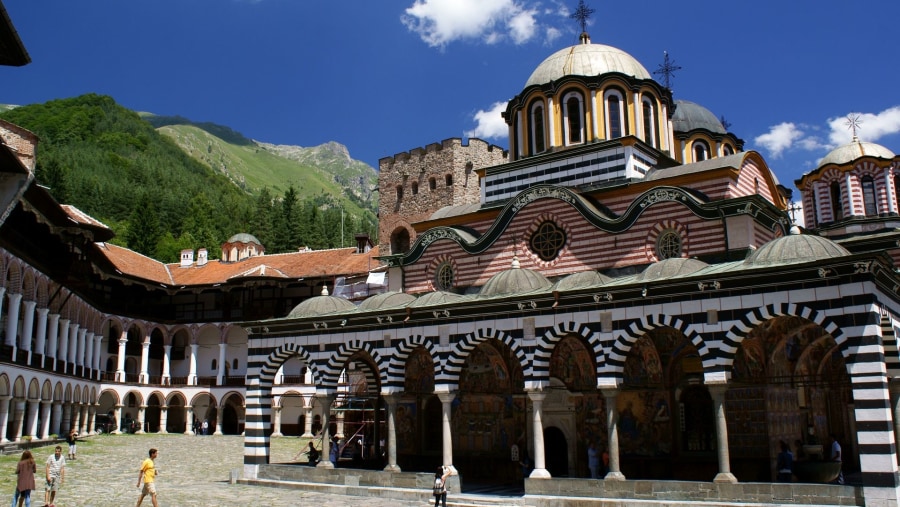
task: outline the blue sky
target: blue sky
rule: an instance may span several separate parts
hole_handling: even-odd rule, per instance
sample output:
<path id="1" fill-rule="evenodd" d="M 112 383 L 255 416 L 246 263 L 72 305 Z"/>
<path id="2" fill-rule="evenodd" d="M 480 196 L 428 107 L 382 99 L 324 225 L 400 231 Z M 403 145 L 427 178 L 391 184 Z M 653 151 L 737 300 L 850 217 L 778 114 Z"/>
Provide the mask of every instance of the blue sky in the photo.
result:
<path id="1" fill-rule="evenodd" d="M 507 148 L 508 142 L 499 112 L 520 91 L 534 68 L 554 51 L 576 43 L 580 28 L 569 16 L 577 0 L 346 0 L 341 2 L 302 0 L 3 0 L 33 62 L 24 68 L 0 67 L 0 103 L 29 104 L 91 92 L 110 95 L 125 108 L 224 124 L 255 140 L 311 147 L 333 139 L 347 146 L 352 157 L 376 167 L 380 158 L 452 137 L 476 136 Z M 746 141 L 745 149 L 760 150 L 783 184 L 789 187 L 833 147 L 850 139 L 845 117 L 852 112 L 861 116 L 860 137 L 900 153 L 900 47 L 896 34 L 900 3 L 896 0 L 809 0 L 734 2 L 696 0 L 674 10 L 672 1 L 647 0 L 638 4 L 591 0 L 585 3 L 596 11 L 587 28 L 594 42 L 615 46 L 633 55 L 651 72 L 657 69 L 666 50 L 681 69 L 673 78 L 674 97 L 702 104 L 731 123 L 730 130 Z"/>

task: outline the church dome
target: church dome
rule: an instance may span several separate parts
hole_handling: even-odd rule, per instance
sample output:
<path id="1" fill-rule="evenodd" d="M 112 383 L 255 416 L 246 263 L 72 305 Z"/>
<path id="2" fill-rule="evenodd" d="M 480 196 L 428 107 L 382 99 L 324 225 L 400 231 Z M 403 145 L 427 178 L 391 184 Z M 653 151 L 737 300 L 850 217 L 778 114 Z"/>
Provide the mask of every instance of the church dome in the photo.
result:
<path id="1" fill-rule="evenodd" d="M 415 301 L 410 304 L 409 307 L 414 308 L 425 307 L 435 305 L 450 304 L 448 303 L 458 302 L 463 296 L 454 293 L 443 291 L 433 291 L 435 292 L 430 292 L 418 297 Z"/>
<path id="2" fill-rule="evenodd" d="M 395 291 L 391 291 L 370 297 L 361 302 L 358 308 L 361 311 L 367 311 L 380 310 L 403 307 L 407 306 L 416 300 L 414 296 L 401 292 Z"/>
<path id="3" fill-rule="evenodd" d="M 299 304 L 288 314 L 287 318 L 301 318 L 316 317 L 327 314 L 355 310 L 357 307 L 353 303 L 341 297 L 326 295 L 321 295 L 307 299 Z"/>
<path id="4" fill-rule="evenodd" d="M 885 159 L 893 159 L 896 155 L 888 149 L 880 145 L 873 143 L 860 141 L 855 136 L 851 142 L 834 149 L 819 162 L 818 167 L 820 168 L 830 164 L 841 165 L 848 164 L 862 157 L 867 156 Z"/>
<path id="5" fill-rule="evenodd" d="M 689 258 L 675 257 L 656 262 L 647 267 L 644 271 L 637 275 L 636 280 L 643 281 L 649 281 L 689 275 L 702 269 L 709 265 L 704 262 Z"/>
<path id="6" fill-rule="evenodd" d="M 548 57 L 535 69 L 526 83 L 525 87 L 549 83 L 568 75 L 589 76 L 596 76 L 615 72 L 641 79 L 651 79 L 650 73 L 633 57 L 627 53 L 617 48 L 600 44 L 582 43 L 558 51 Z"/>
<path id="7" fill-rule="evenodd" d="M 548 279 L 538 272 L 528 269 L 520 268 L 518 259 L 514 258 L 512 268 L 503 271 L 491 277 L 484 285 L 479 292 L 479 297 L 493 297 L 526 293 L 547 288 L 553 284 Z"/>
<path id="8" fill-rule="evenodd" d="M 849 251 L 842 246 L 822 236 L 800 234 L 796 226 L 791 229 L 791 234 L 771 241 L 754 251 L 744 260 L 744 264 L 750 266 L 767 266 L 809 262 L 835 258 L 850 255 Z"/>
<path id="9" fill-rule="evenodd" d="M 703 129 L 718 134 L 727 134 L 726 130 L 718 118 L 708 109 L 698 104 L 689 101 L 681 100 L 675 100 L 676 107 L 672 119 L 673 128 L 675 132 L 689 132 L 698 129 Z"/>
<path id="10" fill-rule="evenodd" d="M 599 286 L 609 282 L 611 278 L 598 272 L 593 270 L 589 270 L 571 274 L 566 276 L 555 283 L 553 289 L 559 291 L 575 290 Z"/>
<path id="11" fill-rule="evenodd" d="M 238 243 L 236 242 L 245 243 L 253 243 L 261 245 L 261 242 L 254 236 L 250 234 L 246 233 L 237 233 L 227 240 L 227 243 Z"/>

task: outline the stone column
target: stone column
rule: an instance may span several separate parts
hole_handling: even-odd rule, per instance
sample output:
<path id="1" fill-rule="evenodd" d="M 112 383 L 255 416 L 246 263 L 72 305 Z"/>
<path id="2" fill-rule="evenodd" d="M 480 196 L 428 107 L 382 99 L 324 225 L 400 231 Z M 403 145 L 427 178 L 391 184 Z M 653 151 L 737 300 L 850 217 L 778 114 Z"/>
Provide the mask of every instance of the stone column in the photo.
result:
<path id="1" fill-rule="evenodd" d="M 60 430 L 59 435 L 67 434 L 70 430 L 71 426 L 71 411 L 72 407 L 70 402 L 63 402 L 62 409 L 62 416 Z"/>
<path id="2" fill-rule="evenodd" d="M 40 308 L 36 310 L 37 314 L 37 320 L 35 342 L 35 352 L 42 356 L 41 364 L 36 366 L 43 367 L 43 360 L 46 353 L 47 328 L 49 308 Z"/>
<path id="3" fill-rule="evenodd" d="M 340 412 L 335 415 L 336 425 L 336 429 L 335 436 L 342 439 L 345 438 L 344 429 L 344 421 L 345 417 L 344 412 Z"/>
<path id="4" fill-rule="evenodd" d="M 94 335 L 94 354 L 93 358 L 94 366 L 94 370 L 98 372 L 98 381 L 99 379 L 99 373 L 102 369 L 101 364 L 101 353 L 102 339 L 102 335 Z"/>
<path id="5" fill-rule="evenodd" d="M 442 392 L 436 393 L 442 404 L 442 465 L 451 469 L 451 475 L 459 475 L 453 464 L 452 432 L 451 419 L 451 404 L 456 396 L 456 392 Z"/>
<path id="6" fill-rule="evenodd" d="M 192 429 L 193 408 L 190 405 L 185 407 L 185 428 L 184 435 L 193 435 L 195 434 Z"/>
<path id="7" fill-rule="evenodd" d="M 145 412 L 147 405 L 140 405 L 138 409 L 137 419 L 138 425 L 138 430 L 134 433 L 139 434 L 145 434 L 144 428 Z"/>
<path id="8" fill-rule="evenodd" d="M 82 403 L 81 410 L 81 414 L 79 427 L 78 432 L 82 435 L 87 435 L 89 431 L 89 427 L 88 420 L 91 406 L 90 402 L 85 402 L 87 403 Z"/>
<path id="9" fill-rule="evenodd" d="M 160 406 L 160 425 L 159 434 L 168 434 L 167 427 L 167 414 L 168 406 Z"/>
<path id="10" fill-rule="evenodd" d="M 8 443 L 9 441 L 6 437 L 9 418 L 9 409 L 11 396 L 0 396 L 0 443 Z"/>
<path id="11" fill-rule="evenodd" d="M 319 397 L 323 402 L 323 415 L 322 419 L 323 423 L 322 436 L 322 458 L 316 466 L 319 468 L 333 469 L 335 464 L 330 461 L 330 444 L 331 444 L 329 435 L 330 413 L 332 405 L 335 399 L 335 394 L 332 393 L 327 395 Z"/>
<path id="12" fill-rule="evenodd" d="M 219 356 L 217 376 L 217 380 L 216 385 L 221 386 L 225 384 L 226 368 L 226 355 L 227 343 L 223 342 L 219 344 Z"/>
<path id="13" fill-rule="evenodd" d="M 51 420 L 50 433 L 59 436 L 61 431 L 62 409 L 62 403 L 58 401 L 53 401 L 51 409 Z"/>
<path id="14" fill-rule="evenodd" d="M 123 433 L 120 428 L 122 419 L 122 409 L 125 405 L 117 404 L 114 410 L 114 429 L 111 434 L 119 435 Z"/>
<path id="15" fill-rule="evenodd" d="M 193 342 L 190 346 L 189 367 L 189 372 L 187 381 L 188 385 L 197 385 L 197 354 L 199 345 Z"/>
<path id="16" fill-rule="evenodd" d="M 19 314 L 19 310 L 22 297 L 22 294 L 16 293 L 9 293 L 8 297 L 7 320 L 6 325 L 5 344 L 14 348 L 18 347 L 16 339 L 18 330 Z"/>
<path id="17" fill-rule="evenodd" d="M 117 365 L 116 376 L 116 382 L 124 382 L 126 377 L 125 368 L 127 336 L 126 332 L 123 332 L 118 341 Z"/>
<path id="18" fill-rule="evenodd" d="M 149 379 L 148 367 L 149 355 L 149 348 L 150 346 L 149 339 L 145 338 L 142 344 L 142 349 L 140 369 L 139 379 L 139 383 L 143 384 L 147 384 Z"/>
<path id="19" fill-rule="evenodd" d="M 86 335 L 84 343 L 85 348 L 84 355 L 84 367 L 86 372 L 94 369 L 93 355 L 94 349 L 94 339 L 95 335 L 91 333 Z M 92 379 L 92 375 L 85 375 Z"/>
<path id="20" fill-rule="evenodd" d="M 85 343 L 87 331 L 86 327 L 79 330 L 77 337 L 77 346 L 75 358 L 75 365 L 85 367 L 85 354 L 86 350 Z"/>
<path id="21" fill-rule="evenodd" d="M 73 428 L 76 432 L 80 431 L 81 423 L 83 414 L 82 409 L 84 404 L 78 403 L 72 403 L 72 422 L 69 430 L 70 432 Z"/>
<path id="22" fill-rule="evenodd" d="M 304 432 L 302 436 L 306 438 L 311 438 L 315 435 L 312 434 L 312 427 L 313 411 L 311 406 L 307 406 L 303 408 L 305 413 L 304 424 Z"/>
<path id="23" fill-rule="evenodd" d="M 78 336 L 80 324 L 74 323 L 70 323 L 69 349 L 68 350 L 68 363 L 72 365 L 72 369 L 74 372 L 74 366 L 76 365 L 77 343 Z"/>
<path id="24" fill-rule="evenodd" d="M 728 389 L 728 384 L 709 384 L 708 388 L 713 400 L 716 428 L 718 459 L 719 472 L 714 479 L 714 482 L 721 483 L 738 483 L 737 479 L 730 471 L 730 460 L 728 444 L 727 427 L 724 403 L 725 394 Z"/>
<path id="25" fill-rule="evenodd" d="M 15 412 L 14 417 L 15 432 L 14 433 L 14 441 L 21 441 L 21 437 L 23 436 L 24 424 L 24 419 L 26 407 L 26 403 L 25 399 L 14 399 Z"/>
<path id="26" fill-rule="evenodd" d="M 272 408 L 272 437 L 275 438 L 285 436 L 281 434 L 281 405 L 277 405 Z"/>
<path id="27" fill-rule="evenodd" d="M 224 406 L 220 405 L 217 409 L 217 414 L 215 428 L 213 435 L 219 435 L 219 436 L 223 435 L 222 428 L 222 421 L 224 414 Z"/>
<path id="28" fill-rule="evenodd" d="M 51 413 L 52 402 L 48 400 L 41 402 L 41 423 L 42 421 L 39 439 L 46 440 L 49 438 L 50 431 Z"/>
<path id="29" fill-rule="evenodd" d="M 32 400 L 27 400 L 27 426 L 25 430 L 25 434 L 32 437 L 34 439 L 38 439 L 39 437 L 38 417 L 41 399 L 34 399 Z"/>
<path id="30" fill-rule="evenodd" d="M 396 454 L 396 432 L 395 419 L 397 400 L 396 395 L 392 394 L 383 395 L 386 404 L 387 432 L 387 454 L 388 462 L 384 470 L 387 472 L 400 472 L 401 468 L 397 465 Z"/>
<path id="31" fill-rule="evenodd" d="M 48 318 L 48 335 L 47 340 L 48 340 L 46 352 L 46 357 L 48 357 L 55 360 L 57 353 L 59 328 L 60 318 L 60 314 L 50 314 Z"/>
<path id="32" fill-rule="evenodd" d="M 36 301 L 25 301 L 22 303 L 23 309 L 22 331 L 19 340 L 19 348 L 24 352 L 29 352 L 29 357 L 32 349 L 31 345 L 34 328 L 34 312 L 36 305 Z"/>
<path id="33" fill-rule="evenodd" d="M 162 385 L 170 385 L 171 383 L 170 367 L 171 345 L 164 345 L 164 350 L 162 370 Z"/>
<path id="34" fill-rule="evenodd" d="M 620 460 L 617 425 L 618 419 L 618 414 L 616 407 L 617 389 L 603 389 L 602 393 L 605 399 L 605 404 L 607 420 L 608 436 L 609 471 L 605 477 L 606 480 L 613 480 L 622 481 L 626 479 L 620 468 Z"/>
<path id="35" fill-rule="evenodd" d="M 542 416 L 542 403 L 546 396 L 546 393 L 539 391 L 530 391 L 526 394 L 532 402 L 533 422 L 532 426 L 533 436 L 534 468 L 528 478 L 537 479 L 545 479 L 552 477 L 546 469 Z"/>
<path id="36" fill-rule="evenodd" d="M 68 346 L 68 337 L 70 322 L 68 319 L 60 319 L 59 323 L 58 340 L 58 345 L 56 359 L 58 362 L 56 366 L 63 365 L 63 371 L 66 371 L 66 366 Z"/>
<path id="37" fill-rule="evenodd" d="M 3 312 L 2 299 L 3 297 L 6 293 L 6 287 L 0 287 L 0 320 L 2 320 Z"/>
<path id="38" fill-rule="evenodd" d="M 87 428 L 84 434 L 89 434 L 91 435 L 96 434 L 95 425 L 95 418 L 97 409 L 100 404 L 90 404 L 88 407 L 88 415 Z"/>

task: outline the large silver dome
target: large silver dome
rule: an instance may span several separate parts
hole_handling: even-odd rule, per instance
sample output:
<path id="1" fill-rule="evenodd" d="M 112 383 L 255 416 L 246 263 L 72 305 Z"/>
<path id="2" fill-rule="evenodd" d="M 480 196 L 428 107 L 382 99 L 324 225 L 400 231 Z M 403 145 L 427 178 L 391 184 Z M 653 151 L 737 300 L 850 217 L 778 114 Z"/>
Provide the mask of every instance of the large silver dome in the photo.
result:
<path id="1" fill-rule="evenodd" d="M 880 145 L 874 143 L 859 141 L 857 137 L 854 140 L 833 150 L 820 161 L 818 165 L 819 168 L 829 164 L 842 165 L 850 163 L 864 156 L 868 156 L 885 159 L 893 159 L 896 155 L 888 149 Z"/>
<path id="2" fill-rule="evenodd" d="M 842 246 L 826 238 L 820 236 L 800 234 L 792 230 L 792 234 L 770 241 L 748 255 L 744 262 L 745 265 L 754 266 L 768 266 L 809 262 L 840 257 L 850 255 L 849 251 Z"/>
<path id="3" fill-rule="evenodd" d="M 627 53 L 617 48 L 600 44 L 579 44 L 558 51 L 547 58 L 535 69 L 526 83 L 525 87 L 549 83 L 568 75 L 589 76 L 597 76 L 608 73 L 617 72 L 640 79 L 651 79 L 651 75 L 637 60 Z"/>

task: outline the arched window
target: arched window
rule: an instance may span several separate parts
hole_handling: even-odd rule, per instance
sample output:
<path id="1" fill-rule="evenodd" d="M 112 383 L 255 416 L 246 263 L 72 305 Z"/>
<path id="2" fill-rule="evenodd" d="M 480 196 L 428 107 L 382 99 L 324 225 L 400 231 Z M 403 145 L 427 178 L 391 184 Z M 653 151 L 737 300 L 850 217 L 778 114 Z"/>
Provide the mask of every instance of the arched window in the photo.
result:
<path id="1" fill-rule="evenodd" d="M 398 185 L 396 188 L 396 198 L 398 202 L 402 200 L 403 196 L 403 187 Z"/>
<path id="2" fill-rule="evenodd" d="M 542 102 L 537 102 L 532 105 L 531 112 L 531 123 L 529 148 L 532 155 L 542 153 L 545 149 L 544 108 Z"/>
<path id="3" fill-rule="evenodd" d="M 417 182 L 413 182 L 412 181 L 411 186 L 412 195 L 417 195 L 418 193 L 418 184 Z"/>
<path id="4" fill-rule="evenodd" d="M 723 155 L 726 156 L 733 155 L 734 153 L 734 149 L 728 144 L 724 144 L 723 147 Z"/>
<path id="5" fill-rule="evenodd" d="M 609 90 L 604 94 L 604 98 L 606 105 L 606 117 L 607 139 L 611 139 L 618 138 L 623 136 L 623 121 L 624 117 L 623 104 L 624 101 L 620 92 L 616 90 Z"/>
<path id="6" fill-rule="evenodd" d="M 445 177 L 445 183 L 447 187 L 451 187 L 453 184 L 453 178 L 452 174 L 447 174 Z"/>
<path id="7" fill-rule="evenodd" d="M 211 370 L 213 371 L 217 371 L 217 368 L 218 364 L 216 359 L 212 359 L 211 364 Z"/>
<path id="8" fill-rule="evenodd" d="M 819 220 L 817 207 L 818 206 L 817 201 L 815 187 L 811 187 L 810 200 L 812 207 L 811 225 L 814 227 L 818 225 L 818 218 Z"/>
<path id="9" fill-rule="evenodd" d="M 709 159 L 709 152 L 710 154 L 709 146 L 703 141 L 693 141 L 693 148 L 694 162 L 697 162 Z"/>
<path id="10" fill-rule="evenodd" d="M 429 190 L 432 191 L 436 190 L 436 180 L 434 177 L 430 177 L 428 181 L 429 185 Z"/>
<path id="11" fill-rule="evenodd" d="M 584 135 L 583 120 L 584 116 L 583 109 L 583 99 L 580 93 L 576 92 L 570 92 L 565 95 L 564 100 L 565 107 L 564 110 L 565 115 L 564 122 L 565 133 L 564 133 L 566 145 L 574 145 L 584 142 Z"/>
<path id="12" fill-rule="evenodd" d="M 644 96 L 642 100 L 642 115 L 644 132 L 644 141 L 654 147 L 659 148 L 659 139 L 656 126 L 658 125 L 658 119 L 654 102 L 650 96 Z"/>
<path id="13" fill-rule="evenodd" d="M 232 364 L 232 368 L 233 370 L 237 370 L 239 365 L 239 362 L 237 358 L 234 358 Z"/>
<path id="14" fill-rule="evenodd" d="M 391 235 L 391 254 L 405 253 L 409 250 L 411 239 L 409 232 L 404 227 L 398 227 Z"/>
<path id="15" fill-rule="evenodd" d="M 877 216 L 878 212 L 877 207 L 875 188 L 874 180 L 871 176 L 867 175 L 861 179 L 861 184 L 863 195 L 865 214 L 867 216 Z"/>
<path id="16" fill-rule="evenodd" d="M 837 181 L 833 181 L 830 186 L 830 196 L 833 220 L 836 221 L 843 219 L 843 209 L 842 204 L 840 183 Z"/>

